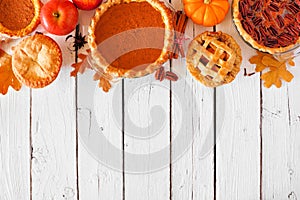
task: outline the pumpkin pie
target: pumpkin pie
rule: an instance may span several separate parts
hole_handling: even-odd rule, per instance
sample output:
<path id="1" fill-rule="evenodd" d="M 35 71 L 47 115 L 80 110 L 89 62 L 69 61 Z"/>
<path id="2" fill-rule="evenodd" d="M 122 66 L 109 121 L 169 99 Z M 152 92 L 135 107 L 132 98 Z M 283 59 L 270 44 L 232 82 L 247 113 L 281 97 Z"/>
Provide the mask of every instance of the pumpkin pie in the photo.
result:
<path id="1" fill-rule="evenodd" d="M 220 32 L 204 32 L 193 39 L 189 45 L 187 54 L 186 59 L 187 67 L 192 76 L 206 86 L 210 87 L 214 87 L 229 83 L 233 81 L 240 70 L 240 65 L 242 60 L 241 51 L 240 47 L 230 35 Z"/>
<path id="2" fill-rule="evenodd" d="M 32 32 L 38 25 L 40 21 L 39 19 L 42 3 L 38 0 L 0 0 L 0 36 L 9 37 L 22 37 Z"/>
<path id="3" fill-rule="evenodd" d="M 285 52 L 300 44 L 300 0 L 287 0 L 283 1 L 275 0 L 233 0 L 233 20 L 236 27 L 243 39 L 256 49 L 273 54 Z"/>
<path id="4" fill-rule="evenodd" d="M 172 46 L 173 38 L 172 11 L 163 3 L 156 0 L 118 0 L 114 1 L 109 1 L 101 5 L 97 10 L 90 24 L 88 41 L 91 51 L 91 56 L 95 65 L 93 66 L 96 70 L 110 75 L 114 77 L 128 77 L 126 78 L 140 77 L 153 72 L 168 60 L 169 53 Z"/>
<path id="5" fill-rule="evenodd" d="M 12 68 L 15 75 L 20 82 L 32 88 L 42 88 L 48 85 L 53 82 L 56 78 L 60 70 L 62 63 L 62 53 L 60 48 L 54 40 L 49 37 L 42 34 L 37 33 L 34 35 L 26 38 L 21 41 L 18 45 L 13 48 L 12 64 Z"/>

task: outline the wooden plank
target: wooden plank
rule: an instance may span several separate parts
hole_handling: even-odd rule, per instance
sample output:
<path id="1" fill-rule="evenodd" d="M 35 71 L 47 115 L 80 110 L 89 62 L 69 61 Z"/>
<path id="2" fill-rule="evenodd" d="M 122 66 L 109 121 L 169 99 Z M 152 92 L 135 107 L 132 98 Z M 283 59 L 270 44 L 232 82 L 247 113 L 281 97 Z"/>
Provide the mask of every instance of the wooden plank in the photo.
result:
<path id="1" fill-rule="evenodd" d="M 32 150 L 32 199 L 76 199 L 77 194 L 76 157 L 76 124 L 75 101 L 75 80 L 69 77 L 70 64 L 74 62 L 74 55 L 67 48 L 67 43 L 65 43 L 65 37 L 53 37 L 60 45 L 63 52 L 63 66 L 57 79 L 50 85 L 43 89 L 32 90 Z"/>
<path id="2" fill-rule="evenodd" d="M 241 71 L 233 82 L 225 86 L 220 87 L 216 89 L 216 131 L 217 137 L 216 156 L 216 196 L 217 199 L 260 199 L 260 158 L 260 94 L 260 87 L 259 74 L 249 77 L 243 77 L 243 68 L 247 68 L 248 74 L 255 68 L 248 63 L 248 58 L 256 52 L 246 45 L 235 30 L 232 21 L 230 12 L 228 13 L 225 20 L 221 24 L 216 26 L 216 29 L 232 35 L 242 49 L 243 62 L 241 66 Z"/>
<path id="3" fill-rule="evenodd" d="M 97 82 L 93 81 L 92 79 L 94 72 L 88 71 L 83 75 L 79 76 L 78 81 L 78 130 L 80 139 L 79 146 L 79 183 L 80 199 L 108 199 L 115 200 L 122 199 L 123 192 L 122 161 L 122 130 L 120 127 L 122 116 L 122 106 L 121 101 L 116 101 L 112 99 L 122 99 L 122 93 L 120 89 L 112 89 L 109 93 L 105 93 L 97 86 Z M 116 106 L 120 109 L 115 110 Z"/>
<path id="4" fill-rule="evenodd" d="M 1 165 L 0 170 L 0 199 L 6 200 L 15 199 L 19 199 L 30 200 L 30 123 L 30 90 L 26 88 L 22 88 L 21 91 L 17 92 L 10 90 L 6 96 L 0 95 L 0 161 Z"/>
<path id="5" fill-rule="evenodd" d="M 77 110 L 78 118 L 78 133 L 80 140 L 78 144 L 78 150 L 79 156 L 78 160 L 79 174 L 79 199 L 93 199 L 118 200 L 123 198 L 122 155 L 122 130 L 119 125 L 122 124 L 122 92 L 115 87 L 108 93 L 104 93 L 101 89 L 97 87 L 97 82 L 93 81 L 94 72 L 90 70 L 83 75 L 78 75 L 77 90 L 78 99 L 77 100 L 78 106 Z M 95 11 L 80 11 L 80 24 L 82 34 L 86 35 L 90 19 L 93 15 Z M 113 147 L 117 148 L 119 152 L 117 156 L 108 151 Z M 115 166 L 111 163 L 113 160 L 117 161 Z M 119 108 L 116 112 L 113 108 Z M 107 141 L 104 144 L 100 141 Z M 79 51 L 84 53 L 84 49 Z M 113 101 L 117 99 L 121 101 Z"/>
<path id="6" fill-rule="evenodd" d="M 198 106 L 201 112 L 193 111 L 193 127 L 195 132 L 194 136 L 193 145 L 193 169 L 194 173 L 193 178 L 193 199 L 214 199 L 215 197 L 214 191 L 215 189 L 214 181 L 215 177 L 215 171 L 214 136 L 214 106 L 214 91 L 212 88 L 208 88 L 204 86 L 200 83 L 194 80 L 191 81 L 194 93 L 198 102 Z M 203 27 L 198 25 L 194 25 L 194 37 L 201 33 L 205 31 L 211 31 L 213 28 Z"/>
<path id="7" fill-rule="evenodd" d="M 214 167 L 213 136 L 213 89 L 205 87 L 195 80 L 186 69 L 185 58 L 172 60 L 172 70 L 181 76 L 178 82 L 172 83 L 172 143 L 172 199 L 213 199 L 214 193 Z M 212 30 L 212 28 L 207 28 L 193 24 L 190 19 L 186 29 L 186 36 L 189 40 L 186 41 L 185 52 L 188 44 L 196 35 L 206 30 Z M 180 1 L 171 2 L 175 9 L 182 9 L 182 5 Z"/>
<path id="8" fill-rule="evenodd" d="M 124 143 L 125 153 L 124 157 L 125 183 L 125 199 L 135 200 L 143 199 L 147 200 L 158 199 L 169 199 L 170 191 L 170 173 L 169 169 L 170 157 L 170 124 L 169 111 L 170 107 L 169 90 L 170 86 L 168 81 L 160 82 L 154 80 L 153 74 L 142 78 L 125 80 L 124 91 Z M 169 69 L 169 64 L 166 64 L 166 68 Z"/>
<path id="9" fill-rule="evenodd" d="M 300 108 L 299 104 L 300 96 L 298 92 L 300 88 L 299 83 L 299 78 L 300 74 L 298 69 L 300 58 L 296 59 L 297 66 L 292 69 L 291 70 L 295 77 L 291 83 L 283 83 L 283 86 L 279 89 L 273 87 L 270 89 L 263 88 L 262 123 L 262 139 L 263 143 L 262 150 L 262 199 L 297 199 L 300 194 L 300 177 L 297 171 L 300 167 L 299 150 L 300 142 L 299 130 Z"/>
<path id="10" fill-rule="evenodd" d="M 0 161 L 1 165 L 0 170 L 0 199 L 6 200 L 15 199 L 30 199 L 30 158 L 31 154 L 30 143 L 30 90 L 24 86 L 20 91 L 16 92 L 11 88 L 9 88 L 8 93 L 4 96 L 0 93 Z M 17 44 L 19 40 L 10 40 L 7 42 L 1 42 L 1 49 L 2 49 L 11 55 L 11 47 Z"/>

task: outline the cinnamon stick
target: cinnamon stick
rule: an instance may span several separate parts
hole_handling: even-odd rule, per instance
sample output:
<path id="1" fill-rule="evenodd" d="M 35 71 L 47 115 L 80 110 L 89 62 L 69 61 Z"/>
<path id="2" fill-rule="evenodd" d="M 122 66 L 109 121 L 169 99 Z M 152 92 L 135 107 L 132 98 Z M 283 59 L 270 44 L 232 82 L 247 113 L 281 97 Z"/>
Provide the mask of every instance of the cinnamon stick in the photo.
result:
<path id="1" fill-rule="evenodd" d="M 185 32 L 186 26 L 188 21 L 188 17 L 181 11 L 177 11 L 175 14 L 175 20 L 174 18 L 175 26 L 174 24 L 175 36 L 175 40 L 183 36 Z M 178 54 L 179 52 L 182 57 L 186 56 L 184 54 L 184 53 L 183 49 L 180 43 L 179 45 L 178 42 L 175 42 L 173 46 L 173 48 L 171 58 L 173 58 L 177 59 L 178 58 Z"/>

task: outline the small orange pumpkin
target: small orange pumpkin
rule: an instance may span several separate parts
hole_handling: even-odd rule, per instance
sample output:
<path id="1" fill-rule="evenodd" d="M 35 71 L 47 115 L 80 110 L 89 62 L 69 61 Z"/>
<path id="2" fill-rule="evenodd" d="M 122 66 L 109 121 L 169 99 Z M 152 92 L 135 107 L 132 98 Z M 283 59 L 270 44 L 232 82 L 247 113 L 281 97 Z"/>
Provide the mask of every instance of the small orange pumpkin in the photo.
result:
<path id="1" fill-rule="evenodd" d="M 230 6 L 228 0 L 184 0 L 184 9 L 187 16 L 192 19 L 193 22 L 200 25 L 207 26 L 213 26 L 223 21 L 225 17 L 228 12 Z"/>

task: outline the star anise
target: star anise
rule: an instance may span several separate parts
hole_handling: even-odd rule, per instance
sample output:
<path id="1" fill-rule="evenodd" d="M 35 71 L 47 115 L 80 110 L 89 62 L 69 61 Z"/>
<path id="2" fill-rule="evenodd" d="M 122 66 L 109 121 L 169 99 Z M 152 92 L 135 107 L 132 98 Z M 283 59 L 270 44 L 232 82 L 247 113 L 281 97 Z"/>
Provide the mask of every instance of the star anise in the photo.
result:
<path id="1" fill-rule="evenodd" d="M 71 35 L 68 35 L 65 40 L 66 41 L 67 41 L 71 38 L 73 38 L 74 39 L 72 47 L 75 49 L 69 49 L 72 51 L 76 51 L 82 48 L 87 43 L 85 34 L 84 37 L 81 32 L 79 30 L 79 23 L 76 27 L 76 29 L 75 36 Z"/>

